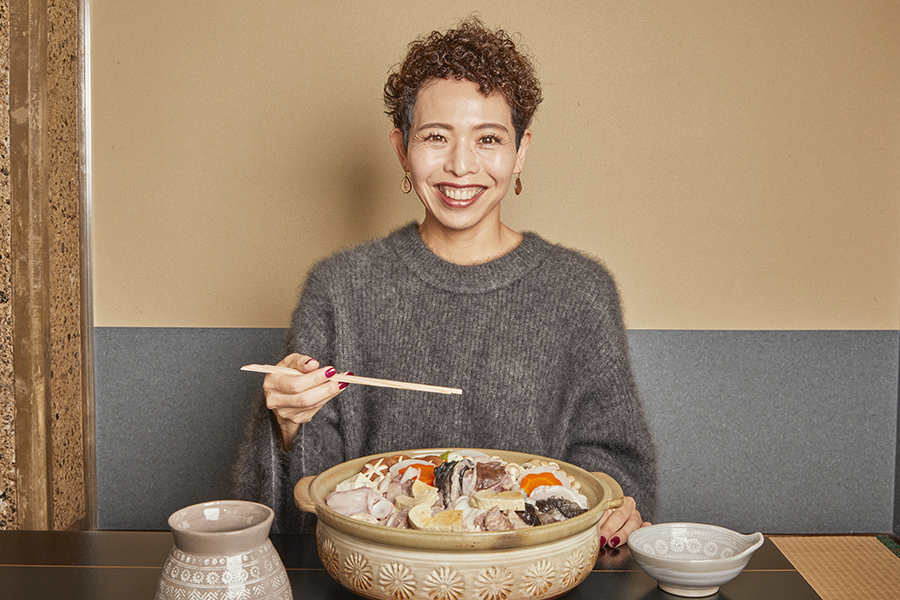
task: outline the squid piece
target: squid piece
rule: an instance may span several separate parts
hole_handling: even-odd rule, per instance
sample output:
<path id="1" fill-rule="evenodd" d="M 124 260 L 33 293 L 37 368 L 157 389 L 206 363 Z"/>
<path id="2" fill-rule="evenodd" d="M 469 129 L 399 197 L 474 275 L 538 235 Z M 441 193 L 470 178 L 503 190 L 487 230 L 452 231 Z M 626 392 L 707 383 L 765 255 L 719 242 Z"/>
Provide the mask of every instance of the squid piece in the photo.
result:
<path id="1" fill-rule="evenodd" d="M 343 515 L 350 516 L 361 514 L 368 514 L 373 516 L 376 520 L 380 521 L 389 516 L 395 509 L 393 504 L 372 488 L 364 487 L 355 489 L 333 492 L 327 496 L 326 503 L 330 508 Z"/>

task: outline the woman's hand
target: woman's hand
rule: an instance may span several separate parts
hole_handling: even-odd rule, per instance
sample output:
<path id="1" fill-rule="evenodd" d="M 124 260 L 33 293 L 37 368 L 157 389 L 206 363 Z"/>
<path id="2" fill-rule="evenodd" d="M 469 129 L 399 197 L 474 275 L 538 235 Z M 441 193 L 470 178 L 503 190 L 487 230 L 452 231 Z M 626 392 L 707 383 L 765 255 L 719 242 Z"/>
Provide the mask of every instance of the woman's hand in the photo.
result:
<path id="1" fill-rule="evenodd" d="M 639 512 L 636 507 L 635 500 L 631 497 L 625 497 L 623 505 L 615 509 L 608 510 L 600 520 L 601 548 L 606 544 L 611 548 L 618 547 L 625 543 L 629 534 L 641 527 L 650 525 L 650 523 L 643 521 Z"/>
<path id="2" fill-rule="evenodd" d="M 274 412 L 280 429 L 282 444 L 285 449 L 290 449 L 294 439 L 302 424 L 309 421 L 320 408 L 348 385 L 329 380 L 338 373 L 333 367 L 321 367 L 314 358 L 294 353 L 284 358 L 278 365 L 295 369 L 299 371 L 297 375 L 275 374 L 266 374 L 263 385 L 267 407 Z"/>

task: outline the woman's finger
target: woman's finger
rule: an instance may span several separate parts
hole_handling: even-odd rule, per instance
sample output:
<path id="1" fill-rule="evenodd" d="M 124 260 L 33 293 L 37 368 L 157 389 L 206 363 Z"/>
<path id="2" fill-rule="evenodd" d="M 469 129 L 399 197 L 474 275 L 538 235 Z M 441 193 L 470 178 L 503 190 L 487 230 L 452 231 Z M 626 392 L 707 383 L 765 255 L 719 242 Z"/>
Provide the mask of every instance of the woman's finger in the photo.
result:
<path id="1" fill-rule="evenodd" d="M 293 374 L 273 373 L 267 374 L 263 381 L 263 388 L 268 399 L 270 394 L 291 395 L 300 395 L 325 383 L 338 372 L 333 367 L 329 366 L 311 370 L 310 372 Z M 337 383 L 334 387 L 337 392 Z"/>
<path id="2" fill-rule="evenodd" d="M 266 404 L 274 415 L 280 429 L 283 447 L 288 450 L 292 447 L 293 441 L 303 423 L 307 422 L 331 399 L 340 393 L 344 384 L 327 380 L 335 375 L 333 368 L 327 367 L 307 374 L 289 375 L 268 374 L 264 384 Z M 302 390 L 294 393 L 293 389 Z"/>
<path id="3" fill-rule="evenodd" d="M 617 532 L 613 536 L 608 543 L 612 547 L 619 547 L 626 543 L 629 535 L 634 531 L 642 527 L 643 523 L 639 513 L 635 511 Z"/>
<path id="4" fill-rule="evenodd" d="M 308 356 L 297 353 L 293 353 L 282 359 L 277 365 L 297 370 L 296 374 L 272 373 L 267 374 L 263 382 L 266 405 L 274 414 L 280 428 L 283 446 L 289 448 L 301 425 L 309 421 L 322 406 L 342 391 L 348 384 L 330 381 L 337 373 L 334 367 L 320 367 L 318 361 Z"/>
<path id="5" fill-rule="evenodd" d="M 618 508 L 611 512 L 605 520 L 601 522 L 600 530 L 601 536 L 601 545 L 607 544 L 611 547 L 616 547 L 622 545 L 626 541 L 629 534 L 641 526 L 643 522 L 632 497 L 626 497 L 621 507 Z"/>
<path id="6" fill-rule="evenodd" d="M 314 371 L 320 367 L 319 363 L 312 357 L 304 355 L 298 353 L 294 353 L 287 356 L 277 365 L 292 368 L 302 373 L 308 373 Z"/>
<path id="7" fill-rule="evenodd" d="M 338 373 L 333 367 L 325 367 L 306 374 L 291 375 L 279 374 L 269 374 L 264 381 L 264 387 L 267 405 L 271 410 L 286 409 L 293 409 L 306 410 L 319 406 L 333 397 L 343 389 L 341 383 L 328 381 Z"/>

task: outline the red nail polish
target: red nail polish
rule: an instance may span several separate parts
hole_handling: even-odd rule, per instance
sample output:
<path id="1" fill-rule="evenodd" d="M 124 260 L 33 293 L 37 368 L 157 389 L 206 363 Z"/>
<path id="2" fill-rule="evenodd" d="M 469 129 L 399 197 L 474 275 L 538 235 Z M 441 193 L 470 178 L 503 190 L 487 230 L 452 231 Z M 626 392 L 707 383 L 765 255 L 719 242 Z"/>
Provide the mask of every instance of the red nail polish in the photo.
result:
<path id="1" fill-rule="evenodd" d="M 340 382 L 339 385 L 339 389 L 342 390 L 346 388 L 349 384 L 350 383 L 344 382 Z M 345 374 L 348 375 L 352 376 L 354 374 L 351 372 L 349 372 Z"/>
<path id="2" fill-rule="evenodd" d="M 314 361 L 316 359 L 310 358 L 303 364 L 308 364 Z"/>
<path id="3" fill-rule="evenodd" d="M 325 374 L 324 374 L 326 378 L 330 378 L 337 374 L 336 369 L 332 368 L 330 368 L 326 370 Z"/>
<path id="4" fill-rule="evenodd" d="M 614 548 L 618 546 L 620 543 L 620 538 L 617 536 L 611 539 L 609 543 L 610 547 Z"/>
<path id="5" fill-rule="evenodd" d="M 600 538 L 600 548 L 602 548 L 606 546 L 607 541 L 606 537 L 601 535 Z"/>

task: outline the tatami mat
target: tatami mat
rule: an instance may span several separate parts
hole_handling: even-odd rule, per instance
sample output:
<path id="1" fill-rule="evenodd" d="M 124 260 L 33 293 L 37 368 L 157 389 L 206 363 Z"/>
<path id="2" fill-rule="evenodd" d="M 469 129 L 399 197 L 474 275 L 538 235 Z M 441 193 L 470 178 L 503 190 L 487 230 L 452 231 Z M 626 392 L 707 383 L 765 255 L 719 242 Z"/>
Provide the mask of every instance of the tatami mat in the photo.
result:
<path id="1" fill-rule="evenodd" d="M 779 549 L 823 600 L 875 600 L 900 599 L 900 559 L 873 536 L 769 536 Z"/>

